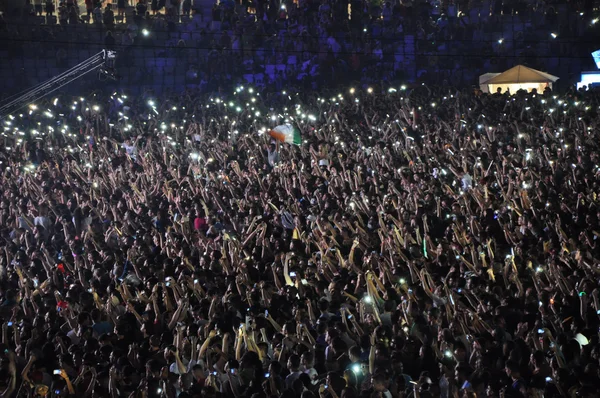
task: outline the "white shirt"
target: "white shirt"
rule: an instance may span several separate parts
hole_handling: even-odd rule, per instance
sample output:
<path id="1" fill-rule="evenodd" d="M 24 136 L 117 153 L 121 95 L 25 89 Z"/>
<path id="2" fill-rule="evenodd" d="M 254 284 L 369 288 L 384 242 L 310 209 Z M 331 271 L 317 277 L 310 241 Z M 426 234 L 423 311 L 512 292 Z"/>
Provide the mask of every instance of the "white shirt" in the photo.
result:
<path id="1" fill-rule="evenodd" d="M 123 142 L 122 147 L 125 148 L 126 152 L 130 157 L 135 158 L 136 148 L 134 145 L 129 145 Z"/>
<path id="2" fill-rule="evenodd" d="M 314 385 L 318 384 L 319 380 L 318 379 L 318 372 L 313 368 L 309 368 L 304 371 L 304 373 L 308 375 L 310 379 L 312 384 Z"/>
<path id="3" fill-rule="evenodd" d="M 34 218 L 34 225 L 39 226 L 37 225 L 44 227 L 45 229 L 49 229 L 50 225 L 50 221 L 47 217 L 43 216 L 38 216 Z"/>
<path id="4" fill-rule="evenodd" d="M 79 344 L 80 340 L 80 339 L 77 335 L 76 331 L 74 330 L 72 330 L 67 333 L 67 337 L 69 337 L 72 343 L 75 345 Z"/>
<path id="5" fill-rule="evenodd" d="M 93 219 L 91 218 L 93 217 L 87 217 L 83 219 L 81 223 L 81 229 L 83 230 L 87 230 L 91 224 Z"/>
<path id="6" fill-rule="evenodd" d="M 21 217 L 19 217 L 18 220 L 18 227 L 22 229 L 28 230 L 32 230 L 31 229 L 25 218 Z"/>
<path id="7" fill-rule="evenodd" d="M 463 191 L 465 191 L 471 188 L 472 188 L 472 184 L 473 180 L 471 176 L 467 173 L 465 173 L 462 178 L 462 187 Z"/>
<path id="8" fill-rule="evenodd" d="M 186 363 L 186 359 L 182 358 L 183 363 L 186 368 L 186 372 L 190 373 L 191 369 L 198 363 L 194 360 L 192 360 Z M 169 372 L 179 375 L 181 375 L 176 361 L 169 366 Z"/>

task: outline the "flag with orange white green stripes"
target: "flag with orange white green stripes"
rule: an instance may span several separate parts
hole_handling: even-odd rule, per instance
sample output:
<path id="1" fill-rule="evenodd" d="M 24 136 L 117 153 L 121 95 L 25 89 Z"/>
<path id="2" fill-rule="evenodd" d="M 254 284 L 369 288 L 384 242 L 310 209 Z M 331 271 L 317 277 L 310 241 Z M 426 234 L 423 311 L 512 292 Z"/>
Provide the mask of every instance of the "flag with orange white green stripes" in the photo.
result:
<path id="1" fill-rule="evenodd" d="M 280 125 L 270 130 L 268 134 L 274 139 L 282 142 L 291 144 L 300 145 L 302 142 L 300 131 L 297 127 L 287 124 L 283 125 Z"/>

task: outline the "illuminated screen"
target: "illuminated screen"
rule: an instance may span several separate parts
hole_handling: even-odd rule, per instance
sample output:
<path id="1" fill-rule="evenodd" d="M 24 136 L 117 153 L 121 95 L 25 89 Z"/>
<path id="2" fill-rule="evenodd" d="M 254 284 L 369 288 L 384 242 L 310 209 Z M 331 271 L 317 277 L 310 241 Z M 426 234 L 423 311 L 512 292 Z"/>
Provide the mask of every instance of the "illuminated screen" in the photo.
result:
<path id="1" fill-rule="evenodd" d="M 584 86 L 594 86 L 599 84 L 600 82 L 600 73 L 582 73 L 581 76 L 581 80 L 578 84 L 577 82 L 577 87 L 578 89 Z"/>
<path id="2" fill-rule="evenodd" d="M 596 65 L 599 70 L 600 68 L 600 49 L 593 52 L 592 51 L 592 56 Z"/>

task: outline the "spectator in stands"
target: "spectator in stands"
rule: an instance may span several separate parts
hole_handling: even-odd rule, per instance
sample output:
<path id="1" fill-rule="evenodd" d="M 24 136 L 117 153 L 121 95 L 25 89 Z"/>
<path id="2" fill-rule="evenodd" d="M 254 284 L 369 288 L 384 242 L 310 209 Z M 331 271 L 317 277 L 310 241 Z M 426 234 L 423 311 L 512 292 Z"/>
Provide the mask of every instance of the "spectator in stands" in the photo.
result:
<path id="1" fill-rule="evenodd" d="M 93 13 L 93 19 L 95 24 L 98 25 L 102 25 L 103 21 L 103 15 L 101 5 L 100 3 L 97 3 L 95 6 Z"/>
<path id="2" fill-rule="evenodd" d="M 43 0 L 34 0 L 34 7 L 35 15 L 40 16 L 42 15 L 43 9 Z"/>
<path id="3" fill-rule="evenodd" d="M 94 9 L 94 1 L 92 0 L 85 0 L 86 11 L 88 19 L 88 21 L 90 19 Z"/>
<path id="4" fill-rule="evenodd" d="M 173 16 L 174 14 L 174 1 L 176 0 L 165 0 L 165 12 L 167 16 Z"/>
<path id="5" fill-rule="evenodd" d="M 245 72 L 258 73 L 257 65 L 266 65 L 271 72 L 276 65 L 285 65 L 288 85 L 297 84 L 295 78 L 303 79 L 306 75 L 299 76 L 301 70 L 306 73 L 304 62 L 318 54 L 320 59 L 310 65 L 348 81 L 347 69 L 356 70 L 352 63 L 348 66 L 348 55 L 355 52 L 359 54 L 356 60 L 360 67 L 356 74 L 364 85 L 374 76 L 370 62 L 375 51 L 381 62 L 379 67 L 385 70 L 382 75 L 387 82 L 396 74 L 401 80 L 418 78 L 442 82 L 447 80 L 457 84 L 474 81 L 478 74 L 491 70 L 503 70 L 510 66 L 515 58 L 502 56 L 512 54 L 527 60 L 533 68 L 537 60 L 557 54 L 547 66 L 562 75 L 566 60 L 560 60 L 560 53 L 581 53 L 585 40 L 572 42 L 573 51 L 560 43 L 560 37 L 550 43 L 550 47 L 533 45 L 528 46 L 524 39 L 544 24 L 545 13 L 541 6 L 530 5 L 539 16 L 522 21 L 507 15 L 499 15 L 502 29 L 513 30 L 514 35 L 502 45 L 491 46 L 489 36 L 497 34 L 500 27 L 480 22 L 484 16 L 479 10 L 487 7 L 479 2 L 456 5 L 465 16 L 455 20 L 444 16 L 446 10 L 453 12 L 452 2 L 433 2 L 434 8 L 418 3 L 414 5 L 420 9 L 411 14 L 412 3 L 394 3 L 393 12 L 397 14 L 390 24 L 375 18 L 371 22 L 368 15 L 360 22 L 349 20 L 346 25 L 343 1 L 313 2 L 285 3 L 287 10 L 286 19 L 279 21 L 278 14 L 281 5 L 280 1 L 264 2 L 255 5 L 262 17 L 256 18 L 241 7 L 232 7 L 233 2 L 225 1 L 215 7 L 218 20 L 225 23 L 215 22 L 204 36 L 199 33 L 203 27 L 199 17 L 192 24 L 178 25 L 176 19 L 152 18 L 142 21 L 145 14 L 139 12 L 133 18 L 140 27 L 145 26 L 158 33 L 152 37 L 156 46 L 164 45 L 162 30 L 168 30 L 174 43 L 183 38 L 196 53 L 203 63 L 208 61 L 201 49 L 219 46 L 219 34 L 224 28 L 233 39 L 232 46 L 242 62 L 233 62 L 229 72 L 239 76 Z M 548 24 L 553 26 L 583 17 L 577 12 L 563 12 L 564 6 L 557 7 L 558 13 L 554 16 L 549 15 Z M 55 31 L 50 27 L 44 27 L 45 31 L 62 41 L 76 41 L 87 36 L 67 35 L 67 30 Z M 353 7 L 353 19 L 363 13 L 363 7 L 374 2 L 357 2 Z M 15 46 L 15 51 L 34 51 L 38 38 L 33 36 L 33 41 L 25 43 L 22 49 Z M 587 31 L 591 31 L 592 24 L 582 23 L 572 35 L 580 37 Z M 9 37 L 23 39 L 31 33 L 17 29 L 10 29 Z M 576 63 L 575 69 L 587 69 L 583 56 Z M 482 56 L 487 61 L 493 49 L 497 50 L 493 62 L 480 62 Z M 453 62 L 443 62 L 449 53 L 461 55 L 453 58 Z M 374 39 L 383 41 L 380 48 L 375 48 Z M 409 61 L 408 54 L 417 54 L 415 62 Z M 304 82 L 317 85 L 322 81 L 313 79 Z M 328 57 L 328 46 L 333 52 L 335 60 Z M 298 32 L 311 32 L 310 37 L 306 34 L 299 38 Z M 55 22 L 55 18 L 46 18 L 49 25 Z M 290 61 L 294 55 L 297 59 L 296 66 Z M 547 33 L 539 33 L 540 37 L 552 37 Z M 466 47 L 464 40 L 475 39 Z M 280 59 L 269 59 L 273 53 Z M 382 2 L 386 16 L 388 7 Z M 327 42 L 331 35 L 335 43 Z M 112 31 L 117 37 L 117 30 L 113 26 Z M 398 75 L 396 71 L 402 71 L 403 76 Z M 366 67 L 364 75 L 359 72 Z M 334 79 L 324 79 L 325 83 Z M 491 6 L 488 0 L 487 9 Z"/>
<path id="6" fill-rule="evenodd" d="M 146 20 L 151 18 L 150 13 L 151 12 L 147 12 L 144 14 L 138 13 L 136 10 L 133 15 L 133 19 L 129 21 L 128 22 L 128 29 L 137 32 L 139 26 L 142 26 L 145 22 L 145 18 L 146 16 Z M 135 39 L 135 34 L 134 37 Z"/>
<path id="7" fill-rule="evenodd" d="M 132 35 L 130 31 L 126 31 L 122 34 L 121 39 L 121 44 L 123 47 L 127 47 L 133 45 L 134 41 Z"/>
<path id="8" fill-rule="evenodd" d="M 146 2 L 145 0 L 138 0 L 138 2 L 136 5 L 136 11 L 138 15 L 142 15 L 143 16 L 145 15 L 147 11 L 147 7 Z M 131 21 L 127 21 L 128 23 Z"/>
<path id="9" fill-rule="evenodd" d="M 112 33 L 113 32 L 109 30 L 108 32 L 107 30 L 104 40 L 104 44 L 107 48 L 111 49 L 115 47 L 116 41 Z"/>
<path id="10" fill-rule="evenodd" d="M 117 2 L 118 16 L 122 23 L 123 22 L 124 22 L 125 17 L 125 13 L 127 5 L 127 0 L 118 0 Z"/>
<path id="11" fill-rule="evenodd" d="M 222 18 L 222 8 L 218 2 L 217 0 L 213 5 L 211 11 L 212 15 L 212 19 L 211 30 L 214 31 L 219 31 L 221 26 Z"/>
<path id="12" fill-rule="evenodd" d="M 61 25 L 67 25 L 68 23 L 69 14 L 69 10 L 64 2 L 59 3 L 58 13 L 59 21 Z"/>
<path id="13" fill-rule="evenodd" d="M 222 49 L 230 49 L 231 47 L 231 38 L 228 33 L 227 31 L 223 31 L 220 38 L 219 47 Z"/>
<path id="14" fill-rule="evenodd" d="M 56 65 L 61 68 L 66 68 L 68 65 L 68 60 L 66 50 L 63 48 L 59 48 L 56 52 L 55 56 L 56 60 Z"/>
<path id="15" fill-rule="evenodd" d="M 197 83 L 198 81 L 198 76 L 199 78 L 197 67 L 194 65 L 190 65 L 190 66 L 186 72 L 186 81 L 191 84 Z"/>
<path id="16" fill-rule="evenodd" d="M 383 8 L 382 13 L 383 19 L 385 24 L 390 24 L 392 20 L 393 11 L 391 2 L 390 1 L 386 1 Z"/>
<path id="17" fill-rule="evenodd" d="M 69 24 L 75 24 L 79 23 L 79 16 L 77 10 L 77 8 L 73 6 L 69 7 L 69 14 L 68 16 L 69 20 Z"/>
<path id="18" fill-rule="evenodd" d="M 153 15 L 156 15 L 159 10 L 160 10 L 159 5 L 159 0 L 151 0 L 151 10 Z"/>
<path id="19" fill-rule="evenodd" d="M 189 17 L 191 12 L 192 6 L 192 0 L 183 0 L 182 3 L 182 15 Z"/>
<path id="20" fill-rule="evenodd" d="M 52 0 L 46 0 L 45 3 L 45 8 L 44 10 L 47 16 L 53 16 L 55 9 L 54 1 Z"/>
<path id="21" fill-rule="evenodd" d="M 112 10 L 111 4 L 107 4 L 105 8 L 105 10 L 102 17 L 103 24 L 108 27 L 112 27 L 113 26 L 115 22 L 114 13 Z"/>
<path id="22" fill-rule="evenodd" d="M 172 4 L 172 15 L 177 18 L 177 22 L 180 14 L 181 5 L 181 1 L 179 0 L 170 0 Z"/>

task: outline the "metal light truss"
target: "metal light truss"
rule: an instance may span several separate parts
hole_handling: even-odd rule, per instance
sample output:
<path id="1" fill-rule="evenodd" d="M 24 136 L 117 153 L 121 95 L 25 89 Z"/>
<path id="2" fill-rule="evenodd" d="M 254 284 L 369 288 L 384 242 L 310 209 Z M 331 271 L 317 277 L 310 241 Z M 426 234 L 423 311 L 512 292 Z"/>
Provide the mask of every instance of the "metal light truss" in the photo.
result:
<path id="1" fill-rule="evenodd" d="M 110 64 L 114 62 L 115 55 L 115 51 L 102 50 L 102 51 L 70 69 L 30 89 L 9 97 L 0 107 L 0 118 L 4 118 L 16 111 L 44 97 L 87 74 L 96 70 L 108 63 Z"/>

